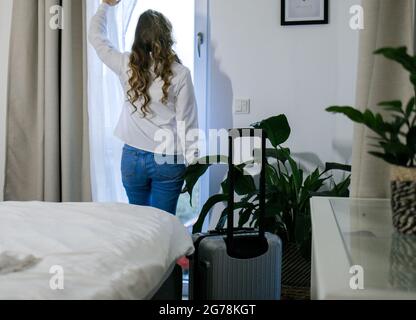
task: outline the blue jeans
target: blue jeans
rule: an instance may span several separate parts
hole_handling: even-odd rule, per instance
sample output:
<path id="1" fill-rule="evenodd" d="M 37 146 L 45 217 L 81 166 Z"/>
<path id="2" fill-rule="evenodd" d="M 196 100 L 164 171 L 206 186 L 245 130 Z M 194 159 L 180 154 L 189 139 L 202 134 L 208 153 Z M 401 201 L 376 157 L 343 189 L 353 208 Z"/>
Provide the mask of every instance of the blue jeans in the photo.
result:
<path id="1" fill-rule="evenodd" d="M 175 215 L 179 197 L 183 188 L 186 166 L 177 162 L 179 164 L 169 164 L 174 162 L 172 161 L 161 165 L 160 158 L 155 159 L 155 154 L 137 149 L 126 144 L 123 149 L 121 168 L 123 184 L 129 199 L 129 204 L 154 207 Z"/>

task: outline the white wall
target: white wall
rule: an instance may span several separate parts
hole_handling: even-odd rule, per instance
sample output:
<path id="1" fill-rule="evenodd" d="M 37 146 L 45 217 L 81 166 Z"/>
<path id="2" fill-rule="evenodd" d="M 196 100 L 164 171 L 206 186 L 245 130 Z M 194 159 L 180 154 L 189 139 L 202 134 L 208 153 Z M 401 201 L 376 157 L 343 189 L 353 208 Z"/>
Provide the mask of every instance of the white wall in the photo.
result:
<path id="1" fill-rule="evenodd" d="M 283 113 L 287 115 L 292 128 L 292 135 L 288 144 L 294 152 L 309 152 L 317 155 L 322 162 L 337 161 L 346 163 L 350 161 L 352 146 L 352 126 L 348 120 L 326 113 L 323 109 L 334 104 L 355 104 L 356 71 L 358 55 L 358 31 L 353 31 L 349 26 L 350 15 L 349 8 L 355 4 L 359 4 L 360 0 L 342 0 L 330 1 L 330 24 L 318 26 L 303 26 L 281 27 L 280 22 L 280 0 L 210 0 L 210 19 L 212 47 L 211 80 L 210 123 L 212 127 L 244 127 L 271 116 Z M 251 98 L 251 113 L 247 115 L 234 115 L 232 105 L 235 98 Z"/>
<path id="2" fill-rule="evenodd" d="M 6 109 L 7 79 L 8 60 L 9 44 L 10 28 L 11 20 L 12 0 L 1 0 L 0 3 L 0 201 L 4 200 L 3 199 L 4 173 L 5 149 L 5 131 Z"/>
<path id="3" fill-rule="evenodd" d="M 318 165 L 333 161 L 347 163 L 351 162 L 353 128 L 352 124 L 342 117 L 329 114 L 324 111 L 328 106 L 335 104 L 354 105 L 355 101 L 356 79 L 358 58 L 359 32 L 349 28 L 350 15 L 349 8 L 355 4 L 360 4 L 362 0 L 330 0 L 330 25 L 324 25 L 284 27 L 280 25 L 280 0 L 210 0 L 211 60 L 209 68 L 210 72 L 209 89 L 209 117 L 208 121 L 210 128 L 246 127 L 253 123 L 269 117 L 283 113 L 288 117 L 292 130 L 292 135 L 287 144 L 294 153 L 311 153 L 297 158 L 308 168 L 314 168 Z M 226 173 L 226 168 L 214 167 L 210 173 L 210 194 L 218 193 L 219 185 Z M 251 113 L 247 115 L 234 115 L 233 104 L 236 98 L 251 98 Z M 215 225 L 223 208 L 220 204 L 214 211 L 211 222 L 211 229 Z"/>

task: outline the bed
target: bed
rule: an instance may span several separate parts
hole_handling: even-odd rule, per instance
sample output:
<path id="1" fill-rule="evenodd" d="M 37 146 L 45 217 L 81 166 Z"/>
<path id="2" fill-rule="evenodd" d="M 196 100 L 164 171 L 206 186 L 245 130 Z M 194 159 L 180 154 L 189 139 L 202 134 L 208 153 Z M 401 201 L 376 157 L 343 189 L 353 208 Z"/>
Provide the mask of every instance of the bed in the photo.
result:
<path id="1" fill-rule="evenodd" d="M 50 300 L 151 299 L 158 295 L 159 291 L 173 274 L 178 275 L 175 261 L 181 257 L 192 254 L 194 249 L 190 235 L 177 218 L 157 209 L 124 204 L 70 203 L 59 204 L 35 202 L 0 202 L 0 300 Z"/>

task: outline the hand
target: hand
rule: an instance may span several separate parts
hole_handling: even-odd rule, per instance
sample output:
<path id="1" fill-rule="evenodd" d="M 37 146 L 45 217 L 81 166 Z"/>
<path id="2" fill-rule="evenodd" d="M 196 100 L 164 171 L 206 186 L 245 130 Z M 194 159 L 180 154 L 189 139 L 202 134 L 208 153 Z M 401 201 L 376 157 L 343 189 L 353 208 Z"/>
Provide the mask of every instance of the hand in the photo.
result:
<path id="1" fill-rule="evenodd" d="M 121 2 L 121 0 L 103 0 L 103 3 L 105 3 L 111 6 L 115 6 Z"/>

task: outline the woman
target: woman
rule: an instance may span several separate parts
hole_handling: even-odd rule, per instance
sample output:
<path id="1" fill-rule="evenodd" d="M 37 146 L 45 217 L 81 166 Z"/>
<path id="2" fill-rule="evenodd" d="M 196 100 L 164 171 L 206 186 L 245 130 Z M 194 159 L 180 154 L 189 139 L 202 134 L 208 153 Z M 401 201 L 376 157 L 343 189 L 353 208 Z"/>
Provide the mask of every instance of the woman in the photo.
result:
<path id="1" fill-rule="evenodd" d="M 121 53 L 111 44 L 107 37 L 107 12 L 121 1 L 113 0 L 104 0 L 91 22 L 89 39 L 101 60 L 118 75 L 124 89 L 126 100 L 114 134 L 125 143 L 123 151 L 121 167 L 123 182 L 130 204 L 155 207 L 176 215 L 177 202 L 183 186 L 186 163 L 192 162 L 198 154 L 195 141 L 188 141 L 185 136 L 198 128 L 198 117 L 194 91 L 190 71 L 182 65 L 173 48 L 172 24 L 160 13 L 150 10 L 142 14 L 137 25 L 134 42 L 131 53 Z"/>

